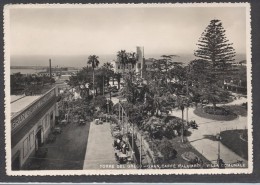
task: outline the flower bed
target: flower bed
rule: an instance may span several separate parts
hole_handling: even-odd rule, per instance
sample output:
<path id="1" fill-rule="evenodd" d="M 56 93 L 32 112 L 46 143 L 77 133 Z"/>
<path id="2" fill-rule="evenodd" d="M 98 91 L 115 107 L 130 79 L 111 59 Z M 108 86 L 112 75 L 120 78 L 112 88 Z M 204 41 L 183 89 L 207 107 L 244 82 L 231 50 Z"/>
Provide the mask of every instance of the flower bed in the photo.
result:
<path id="1" fill-rule="evenodd" d="M 224 108 L 225 107 L 217 107 L 208 106 L 204 107 L 204 109 L 205 113 L 210 114 L 219 115 L 226 116 L 234 114 L 233 112 L 229 110 Z"/>
<path id="2" fill-rule="evenodd" d="M 211 106 L 207 106 L 203 108 L 199 107 L 198 107 L 194 110 L 194 114 L 196 114 L 198 116 L 203 117 L 209 119 L 221 121 L 228 121 L 233 120 L 237 118 L 237 114 L 235 114 L 232 110 L 225 107 L 216 107 L 214 112 L 214 108 Z"/>

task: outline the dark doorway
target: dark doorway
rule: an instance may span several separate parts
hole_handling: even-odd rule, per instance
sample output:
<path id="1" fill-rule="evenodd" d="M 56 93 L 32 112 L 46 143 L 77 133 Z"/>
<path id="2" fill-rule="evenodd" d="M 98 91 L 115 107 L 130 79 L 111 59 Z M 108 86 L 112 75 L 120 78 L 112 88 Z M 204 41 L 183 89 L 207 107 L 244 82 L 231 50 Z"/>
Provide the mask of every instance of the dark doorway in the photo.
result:
<path id="1" fill-rule="evenodd" d="M 17 171 L 15 170 L 20 170 L 20 152 L 17 152 L 15 155 L 14 160 L 12 160 L 12 170 Z"/>
<path id="2" fill-rule="evenodd" d="M 53 111 L 50 115 L 50 125 L 52 129 L 54 125 L 54 120 Z"/>
<path id="3" fill-rule="evenodd" d="M 37 151 L 40 146 L 41 148 L 42 144 L 42 138 L 41 133 L 42 135 L 41 130 L 40 128 L 37 133 L 35 139 L 36 137 L 35 143 L 36 141 L 36 145 L 35 150 Z"/>

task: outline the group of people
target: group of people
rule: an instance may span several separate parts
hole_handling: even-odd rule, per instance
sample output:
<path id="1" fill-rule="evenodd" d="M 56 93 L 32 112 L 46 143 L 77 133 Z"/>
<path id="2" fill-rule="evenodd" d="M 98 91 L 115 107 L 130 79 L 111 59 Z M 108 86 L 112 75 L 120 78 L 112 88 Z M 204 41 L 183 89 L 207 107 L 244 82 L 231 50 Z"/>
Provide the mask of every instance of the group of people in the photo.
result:
<path id="1" fill-rule="evenodd" d="M 121 138 L 123 137 L 120 137 L 114 140 L 114 142 L 115 156 L 117 160 L 118 160 L 120 164 L 128 162 L 127 161 L 127 152 L 129 151 L 129 147 L 127 143 Z"/>
<path id="2" fill-rule="evenodd" d="M 115 140 L 114 141 L 114 146 L 115 150 L 118 150 L 124 154 L 126 154 L 127 151 L 129 151 L 129 147 L 127 143 L 121 138 L 123 137 L 120 137 Z"/>

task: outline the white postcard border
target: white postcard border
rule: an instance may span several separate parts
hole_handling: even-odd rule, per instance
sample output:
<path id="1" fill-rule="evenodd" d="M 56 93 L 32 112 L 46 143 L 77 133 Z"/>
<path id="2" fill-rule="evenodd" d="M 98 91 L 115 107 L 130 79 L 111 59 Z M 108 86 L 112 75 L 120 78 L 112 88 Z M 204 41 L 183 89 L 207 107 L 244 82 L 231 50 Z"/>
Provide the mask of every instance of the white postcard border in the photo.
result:
<path id="1" fill-rule="evenodd" d="M 253 170 L 253 138 L 252 131 L 253 133 L 252 116 L 252 79 L 251 48 L 251 19 L 250 12 L 251 10 L 250 3 L 180 3 L 170 4 L 172 3 L 160 4 L 155 3 L 153 4 L 16 4 L 4 5 L 4 58 L 5 102 L 5 135 L 6 167 L 6 174 L 10 176 L 57 176 L 90 175 L 168 175 L 172 174 L 177 175 L 202 175 L 206 174 L 210 175 L 217 174 L 250 174 Z M 9 32 L 10 28 L 9 21 L 9 10 L 12 8 L 87 8 L 121 8 L 126 7 L 130 8 L 155 7 L 227 7 L 246 7 L 246 41 L 247 51 L 246 55 L 247 63 L 247 88 L 248 110 L 248 157 L 248 168 L 244 169 L 238 169 L 234 168 L 226 169 L 141 169 L 123 169 L 113 170 L 109 169 L 105 170 L 53 170 L 31 171 L 11 171 L 11 124 L 8 124 L 11 122 L 10 99 L 10 45 L 9 41 L 10 37 Z"/>

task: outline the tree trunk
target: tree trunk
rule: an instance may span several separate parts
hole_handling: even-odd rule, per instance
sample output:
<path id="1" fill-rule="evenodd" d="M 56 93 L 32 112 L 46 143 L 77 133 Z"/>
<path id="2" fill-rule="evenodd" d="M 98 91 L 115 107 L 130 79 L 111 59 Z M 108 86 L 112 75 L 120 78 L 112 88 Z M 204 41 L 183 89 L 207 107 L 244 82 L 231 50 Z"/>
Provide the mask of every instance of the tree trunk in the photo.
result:
<path id="1" fill-rule="evenodd" d="M 94 81 L 95 76 L 94 67 L 93 70 L 93 100 L 95 97 L 95 79 Z"/>
<path id="2" fill-rule="evenodd" d="M 103 74 L 103 87 L 102 85 L 103 97 L 104 95 L 104 90 L 105 80 L 104 82 L 105 79 Z"/>
<path id="3" fill-rule="evenodd" d="M 87 97 L 89 97 L 89 88 L 87 88 Z"/>
<path id="4" fill-rule="evenodd" d="M 213 106 L 214 116 L 215 114 L 216 104 L 217 103 L 213 102 Z"/>
<path id="5" fill-rule="evenodd" d="M 182 119 L 181 132 L 181 140 L 183 144 L 184 140 L 184 135 L 183 137 L 184 133 L 183 135 L 184 129 L 183 130 L 184 122 L 184 112 L 182 109 Z"/>
<path id="6" fill-rule="evenodd" d="M 120 78 L 119 76 L 117 80 L 118 82 L 118 91 L 120 88 Z"/>

